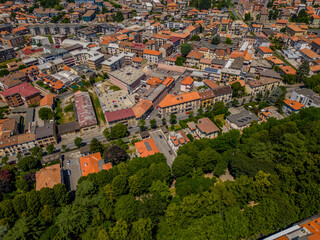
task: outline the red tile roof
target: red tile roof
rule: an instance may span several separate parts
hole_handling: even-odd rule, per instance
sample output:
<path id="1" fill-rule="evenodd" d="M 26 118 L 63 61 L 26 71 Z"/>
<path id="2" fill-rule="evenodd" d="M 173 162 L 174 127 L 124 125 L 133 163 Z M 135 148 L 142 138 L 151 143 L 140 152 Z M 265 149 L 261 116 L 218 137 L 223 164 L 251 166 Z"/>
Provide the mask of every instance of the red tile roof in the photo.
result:
<path id="1" fill-rule="evenodd" d="M 2 92 L 0 94 L 5 97 L 13 95 L 17 93 L 18 93 L 24 97 L 28 97 L 33 95 L 39 93 L 39 90 L 36 88 L 32 86 L 27 83 L 24 83 L 17 85 Z"/>
<path id="2" fill-rule="evenodd" d="M 140 157 L 146 157 L 152 155 L 156 153 L 159 153 L 159 151 L 155 143 L 152 138 L 149 138 L 135 143 L 135 146 L 140 155 Z"/>
<path id="3" fill-rule="evenodd" d="M 135 117 L 135 115 L 132 109 L 133 108 L 125 108 L 127 109 L 117 110 L 119 111 L 108 112 L 104 113 L 105 116 L 108 122 L 112 122 L 121 120 L 123 119 Z"/>

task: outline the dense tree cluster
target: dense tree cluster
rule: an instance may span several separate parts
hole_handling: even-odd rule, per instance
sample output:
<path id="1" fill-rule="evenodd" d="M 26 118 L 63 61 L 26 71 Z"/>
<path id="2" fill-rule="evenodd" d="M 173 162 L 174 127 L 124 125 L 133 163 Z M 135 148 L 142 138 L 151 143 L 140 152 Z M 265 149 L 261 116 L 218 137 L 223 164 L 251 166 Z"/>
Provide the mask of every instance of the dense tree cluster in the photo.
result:
<path id="1" fill-rule="evenodd" d="M 270 119 L 262 124 L 254 123 L 240 134 L 238 130 L 232 130 L 214 139 L 194 140 L 179 148 L 177 157 L 173 163 L 172 169 L 167 165 L 165 157 L 160 153 L 144 158 L 136 158 L 128 160 L 118 152 L 110 152 L 105 156 L 118 163 L 112 169 L 80 178 L 72 203 L 64 185 L 60 184 L 51 189 L 45 187 L 39 191 L 33 190 L 34 178 L 34 170 L 39 165 L 34 159 L 39 161 L 40 149 L 33 149 L 31 158 L 21 160 L 16 168 L 11 165 L 6 165 L 0 171 L 0 188 L 2 199 L 0 203 L 0 238 L 5 239 L 96 239 L 100 240 L 137 239 L 250 239 L 259 238 L 284 228 L 299 220 L 306 218 L 318 212 L 320 208 L 320 190 L 318 186 L 320 182 L 320 109 L 311 107 L 282 120 Z M 227 167 L 235 180 L 222 182 L 218 177 L 225 173 Z M 16 182 L 15 186 L 9 183 Z"/>

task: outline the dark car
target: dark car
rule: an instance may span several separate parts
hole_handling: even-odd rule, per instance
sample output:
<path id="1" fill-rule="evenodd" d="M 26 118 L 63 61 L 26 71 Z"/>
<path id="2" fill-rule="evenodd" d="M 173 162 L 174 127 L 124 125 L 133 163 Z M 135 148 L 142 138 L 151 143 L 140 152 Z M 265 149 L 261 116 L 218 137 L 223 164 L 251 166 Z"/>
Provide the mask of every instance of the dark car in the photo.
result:
<path id="1" fill-rule="evenodd" d="M 160 136 L 158 137 L 162 139 L 162 135 L 158 135 Z"/>

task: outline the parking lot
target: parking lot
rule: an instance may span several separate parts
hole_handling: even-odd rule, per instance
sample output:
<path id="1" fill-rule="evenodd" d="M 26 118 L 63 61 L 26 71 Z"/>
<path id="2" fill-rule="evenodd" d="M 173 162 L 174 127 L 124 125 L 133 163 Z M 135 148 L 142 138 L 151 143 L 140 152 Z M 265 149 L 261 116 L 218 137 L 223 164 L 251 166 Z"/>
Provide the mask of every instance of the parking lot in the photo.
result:
<path id="1" fill-rule="evenodd" d="M 79 179 L 81 176 L 80 162 L 79 160 L 81 156 L 79 149 L 74 151 L 65 153 L 62 158 L 64 160 L 62 161 L 63 167 L 63 171 L 65 182 L 67 186 L 71 191 L 75 191 L 76 189 L 77 183 Z M 71 175 L 68 175 L 68 170 L 70 170 Z M 68 164 L 68 159 L 70 162 L 70 164 Z"/>
<path id="2" fill-rule="evenodd" d="M 151 137 L 154 141 L 160 152 L 164 154 L 167 160 L 167 164 L 171 167 L 172 164 L 176 156 L 175 152 L 172 150 L 168 144 L 166 136 L 165 136 L 161 130 L 155 130 L 157 131 L 149 132 L 149 133 Z M 169 152 L 170 150 L 171 154 Z"/>

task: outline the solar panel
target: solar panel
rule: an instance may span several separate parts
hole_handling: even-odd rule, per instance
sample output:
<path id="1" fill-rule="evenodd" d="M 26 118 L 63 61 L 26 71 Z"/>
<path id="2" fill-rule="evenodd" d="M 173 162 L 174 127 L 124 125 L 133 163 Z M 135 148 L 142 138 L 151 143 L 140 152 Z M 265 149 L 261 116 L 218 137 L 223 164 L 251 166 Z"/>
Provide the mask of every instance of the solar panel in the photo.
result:
<path id="1" fill-rule="evenodd" d="M 148 142 L 144 142 L 145 145 L 148 151 L 151 151 L 152 149 Z"/>

